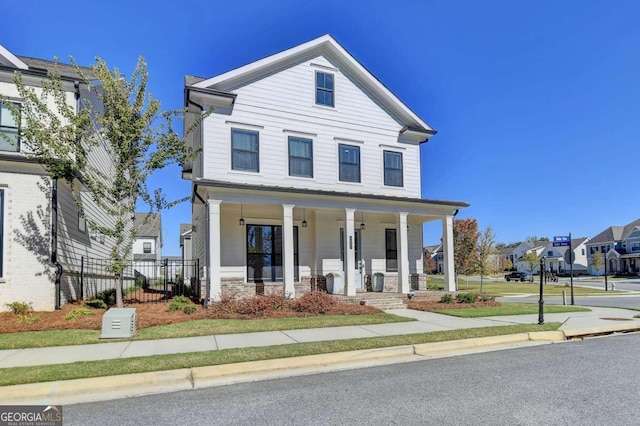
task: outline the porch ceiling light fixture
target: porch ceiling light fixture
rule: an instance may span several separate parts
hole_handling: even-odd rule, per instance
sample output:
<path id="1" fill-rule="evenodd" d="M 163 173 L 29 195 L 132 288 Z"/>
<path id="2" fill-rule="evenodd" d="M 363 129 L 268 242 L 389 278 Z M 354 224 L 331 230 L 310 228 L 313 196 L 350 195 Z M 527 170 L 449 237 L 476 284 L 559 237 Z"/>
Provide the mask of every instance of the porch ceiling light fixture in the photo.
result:
<path id="1" fill-rule="evenodd" d="M 306 209 L 303 209 L 303 217 L 302 226 L 303 228 L 307 228 L 308 224 L 306 220 Z"/>
<path id="2" fill-rule="evenodd" d="M 245 221 L 243 217 L 243 206 L 241 203 L 241 213 L 240 217 L 241 216 L 239 220 L 239 224 L 240 226 L 244 226 L 245 225 Z"/>
<path id="3" fill-rule="evenodd" d="M 361 216 L 361 221 L 360 228 L 361 230 L 365 230 L 366 228 L 366 226 L 364 222 L 364 214 L 362 211 Z"/>

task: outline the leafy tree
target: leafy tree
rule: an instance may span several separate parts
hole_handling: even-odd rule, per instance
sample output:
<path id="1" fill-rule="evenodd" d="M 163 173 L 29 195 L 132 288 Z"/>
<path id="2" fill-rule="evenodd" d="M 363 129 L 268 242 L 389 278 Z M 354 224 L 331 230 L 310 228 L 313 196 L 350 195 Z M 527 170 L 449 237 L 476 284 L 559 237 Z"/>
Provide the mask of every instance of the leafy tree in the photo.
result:
<path id="1" fill-rule="evenodd" d="M 541 241 L 548 242 L 550 241 L 548 237 L 539 237 L 534 235 L 532 236 L 527 237 L 525 241 L 528 242 L 536 242 Z"/>
<path id="2" fill-rule="evenodd" d="M 513 267 L 513 263 L 511 259 L 506 259 L 505 268 L 505 270 L 511 270 Z"/>
<path id="3" fill-rule="evenodd" d="M 435 260 L 432 256 L 432 254 L 429 250 L 425 250 L 424 255 L 424 272 L 427 273 L 431 273 L 436 270 L 437 266 L 437 264 Z"/>
<path id="4" fill-rule="evenodd" d="M 527 264 L 530 275 L 533 276 L 533 272 L 538 264 L 540 260 L 538 256 L 537 256 L 535 252 L 532 251 L 527 253 L 522 257 L 522 260 Z M 544 271 L 540 271 L 541 275 Z"/>
<path id="5" fill-rule="evenodd" d="M 150 206 L 150 211 L 160 211 L 183 200 L 167 201 L 161 189 L 148 189 L 147 180 L 154 172 L 170 164 L 181 163 L 190 159 L 183 140 L 173 129 L 173 120 L 183 118 L 184 110 L 162 111 L 160 103 L 147 92 L 148 73 L 145 61 L 141 56 L 129 80 L 116 69 L 110 70 L 104 60 L 98 58 L 90 70 L 80 67 L 71 59 L 83 89 L 80 101 L 83 107 L 78 112 L 64 89 L 64 83 L 58 72 L 52 72 L 43 80 L 41 92 L 24 84 L 21 74 L 17 73 L 14 80 L 21 99 L 20 107 L 0 97 L 21 124 L 21 142 L 29 156 L 37 160 L 53 178 L 66 180 L 73 189 L 79 179 L 87 189 L 91 200 L 111 217 L 109 223 L 97 223 L 90 217 L 85 217 L 90 228 L 112 238 L 110 270 L 120 278 L 116 290 L 116 302 L 118 307 L 122 306 L 123 271 L 130 258 L 136 230 L 131 224 L 138 199 Z M 107 170 L 89 160 L 101 150 L 106 150 L 113 162 Z M 82 201 L 74 189 L 74 197 L 80 211 L 84 211 Z M 192 131 L 207 114 L 203 114 L 185 133 Z M 97 98 L 101 102 L 94 102 L 90 98 Z"/>
<path id="6" fill-rule="evenodd" d="M 489 258 L 492 253 L 495 242 L 495 236 L 490 225 L 481 233 L 478 236 L 475 249 L 475 270 L 480 273 L 480 293 L 483 293 L 483 277 L 492 269 L 492 265 L 489 264 Z"/>
<path id="7" fill-rule="evenodd" d="M 461 219 L 453 220 L 454 257 L 454 263 L 456 271 L 456 276 L 460 273 L 468 274 L 473 266 L 476 246 L 479 236 L 477 219 L 468 218 L 470 219 Z"/>
<path id="8" fill-rule="evenodd" d="M 599 275 L 599 271 L 600 269 L 603 265 L 603 258 L 599 251 L 597 251 L 592 254 L 592 259 L 591 257 L 592 262 L 592 266 L 596 271 L 596 275 Z"/>

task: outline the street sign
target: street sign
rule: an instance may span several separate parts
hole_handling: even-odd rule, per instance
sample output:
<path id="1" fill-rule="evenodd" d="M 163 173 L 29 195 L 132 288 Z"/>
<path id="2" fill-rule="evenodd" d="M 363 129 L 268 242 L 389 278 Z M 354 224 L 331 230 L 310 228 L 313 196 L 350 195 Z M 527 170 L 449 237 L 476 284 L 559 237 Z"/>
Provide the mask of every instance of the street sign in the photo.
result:
<path id="1" fill-rule="evenodd" d="M 570 237 L 568 236 L 554 236 L 553 242 L 553 246 L 555 247 L 562 246 L 570 246 Z"/>

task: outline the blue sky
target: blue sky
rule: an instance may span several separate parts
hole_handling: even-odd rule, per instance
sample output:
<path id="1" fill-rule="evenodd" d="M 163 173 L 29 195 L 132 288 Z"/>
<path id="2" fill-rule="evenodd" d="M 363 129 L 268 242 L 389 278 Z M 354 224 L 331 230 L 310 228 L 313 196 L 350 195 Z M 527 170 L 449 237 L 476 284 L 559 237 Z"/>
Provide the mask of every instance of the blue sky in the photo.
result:
<path id="1" fill-rule="evenodd" d="M 609 225 L 623 225 L 640 217 L 640 185 L 637 180 L 640 130 L 640 2 L 634 1 L 449 1 L 198 1 L 129 1 L 91 2 L 81 1 L 4 0 L 0 43 L 14 54 L 49 59 L 73 55 L 81 65 L 91 64 L 97 55 L 129 75 L 140 55 L 145 57 L 150 75 L 150 91 L 169 109 L 182 107 L 184 74 L 209 77 L 329 33 L 418 114 L 440 132 L 429 143 L 422 145 L 423 197 L 466 201 L 472 204 L 457 217 L 477 217 L 481 228 L 492 226 L 500 242 L 520 241 L 531 235 L 551 237 L 555 235 L 594 236 Z M 178 223 L 190 221 L 190 206 L 186 204 L 163 214 L 165 255 L 179 255 Z M 169 168 L 154 180 L 175 198 L 189 194 L 189 182 L 180 180 L 178 168 Z M 425 225 L 425 245 L 438 242 L 441 230 L 439 222 Z"/>

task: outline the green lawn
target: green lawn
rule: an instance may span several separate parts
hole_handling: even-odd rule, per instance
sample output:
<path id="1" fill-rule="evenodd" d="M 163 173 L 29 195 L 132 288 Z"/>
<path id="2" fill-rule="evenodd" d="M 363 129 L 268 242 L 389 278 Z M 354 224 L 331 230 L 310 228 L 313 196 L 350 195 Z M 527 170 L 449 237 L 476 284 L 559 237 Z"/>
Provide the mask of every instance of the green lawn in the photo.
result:
<path id="1" fill-rule="evenodd" d="M 522 293 L 539 294 L 539 283 L 517 282 L 483 282 L 483 293 L 496 296 Z M 543 290 L 545 295 L 561 295 L 564 290 L 568 296 L 571 290 L 570 287 L 563 284 L 543 284 Z M 459 279 L 458 284 L 458 290 L 461 292 L 469 292 L 480 293 L 480 281 L 469 281 L 468 286 L 464 279 Z M 605 292 L 604 289 L 599 289 L 580 287 L 576 286 L 574 281 L 574 295 L 601 294 L 609 294 L 622 293 L 618 291 L 611 291 Z"/>
<path id="2" fill-rule="evenodd" d="M 529 332 L 557 330 L 561 325 L 560 323 L 549 323 L 544 325 L 516 325 L 445 331 L 417 334 L 307 343 L 203 352 L 117 359 L 31 367 L 20 367 L 0 369 L 0 386 L 116 375 L 216 365 L 319 354 L 425 343 Z"/>
<path id="3" fill-rule="evenodd" d="M 487 307 L 441 310 L 434 311 L 436 313 L 465 318 L 472 318 L 494 316 L 521 315 L 526 314 L 536 314 L 540 311 L 538 304 L 508 303 L 502 303 L 502 306 L 492 307 Z M 577 312 L 589 312 L 590 309 L 581 307 L 569 306 L 545 305 L 543 309 L 545 313 L 549 314 L 554 313 Z"/>
<path id="4" fill-rule="evenodd" d="M 0 349 L 13 349 L 90 344 L 118 341 L 137 340 L 148 340 L 209 335 L 216 334 L 232 334 L 256 332 L 357 325 L 365 325 L 413 321 L 412 319 L 384 313 L 365 315 L 337 315 L 283 318 L 273 318 L 249 320 L 235 319 L 223 319 L 197 320 L 167 325 L 156 326 L 138 330 L 133 339 L 105 340 L 99 338 L 101 332 L 97 330 L 58 330 L 0 334 Z"/>

